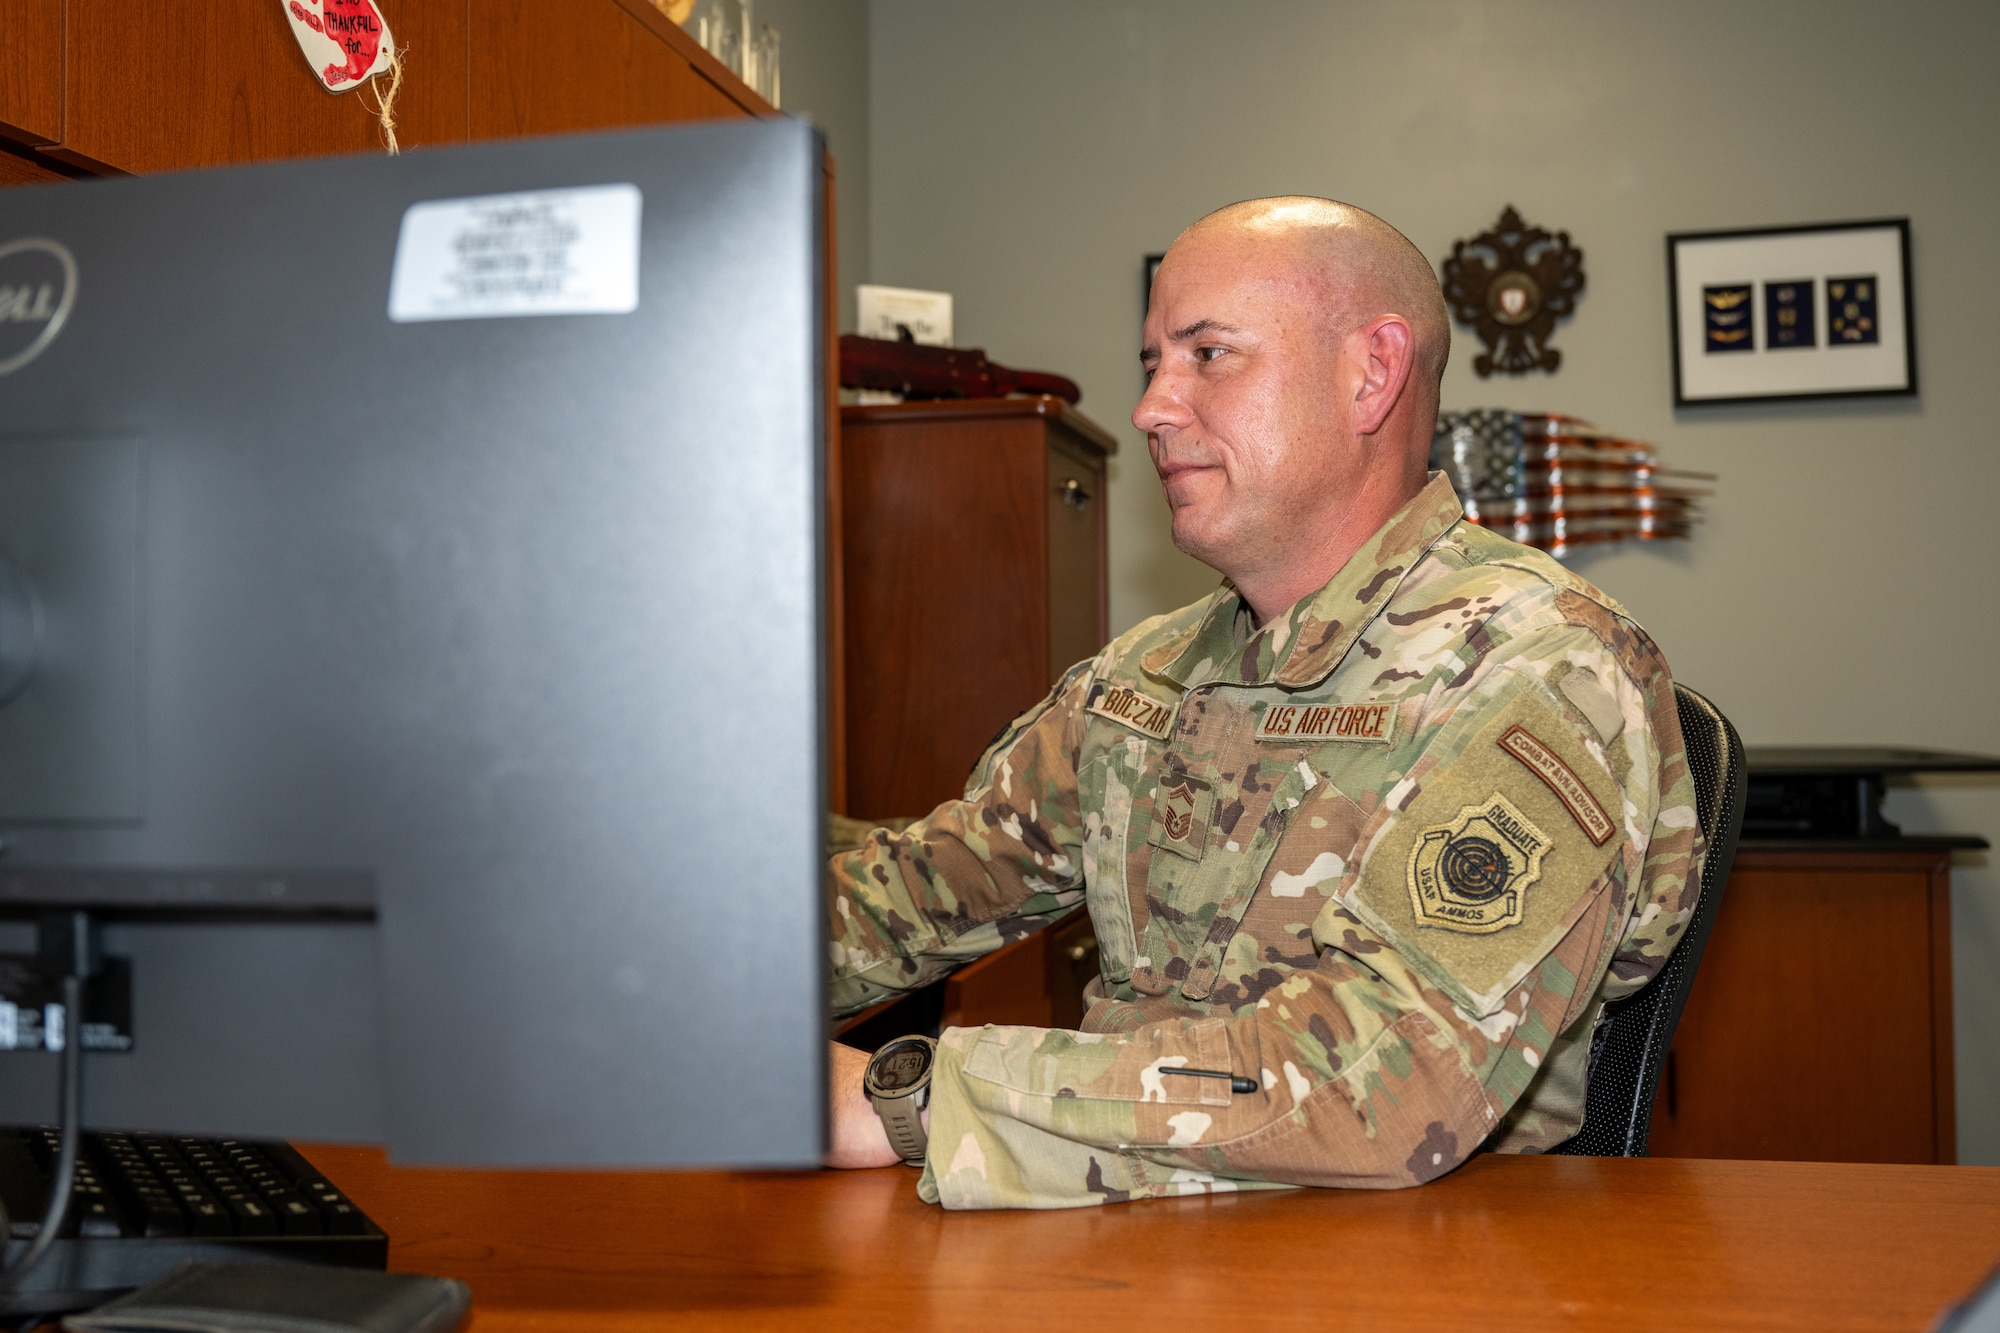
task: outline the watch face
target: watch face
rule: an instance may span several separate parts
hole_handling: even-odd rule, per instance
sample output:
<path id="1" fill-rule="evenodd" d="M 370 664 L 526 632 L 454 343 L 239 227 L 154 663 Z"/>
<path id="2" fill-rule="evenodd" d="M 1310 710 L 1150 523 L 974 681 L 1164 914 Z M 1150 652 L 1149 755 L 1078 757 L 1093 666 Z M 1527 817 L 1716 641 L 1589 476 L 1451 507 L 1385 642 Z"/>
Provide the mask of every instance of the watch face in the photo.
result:
<path id="1" fill-rule="evenodd" d="M 923 1082 L 931 1067 L 932 1055 L 927 1043 L 916 1041 L 894 1043 L 875 1056 L 868 1069 L 869 1080 L 877 1090 L 883 1093 L 893 1093 L 918 1086 Z"/>

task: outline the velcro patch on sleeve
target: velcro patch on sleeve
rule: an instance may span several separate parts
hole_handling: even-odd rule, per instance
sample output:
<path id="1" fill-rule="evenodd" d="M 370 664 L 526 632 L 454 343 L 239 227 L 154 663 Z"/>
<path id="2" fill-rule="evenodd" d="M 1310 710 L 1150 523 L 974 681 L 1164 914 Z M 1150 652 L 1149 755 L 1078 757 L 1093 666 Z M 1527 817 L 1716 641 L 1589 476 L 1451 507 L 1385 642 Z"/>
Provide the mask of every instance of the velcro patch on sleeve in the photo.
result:
<path id="1" fill-rule="evenodd" d="M 1384 938 L 1408 964 L 1475 1018 L 1497 1012 L 1512 988 L 1543 961 L 1609 885 L 1626 847 L 1620 835 L 1596 840 L 1559 788 L 1522 754 L 1521 736 L 1536 742 L 1577 784 L 1573 797 L 1585 812 L 1624 808 L 1620 785 L 1594 758 L 1577 728 L 1589 728 L 1536 682 L 1523 681 L 1519 690 L 1488 702 L 1468 722 L 1431 740 L 1417 768 L 1416 789 L 1405 807 L 1393 811 L 1336 894 L 1337 904 Z"/>
<path id="2" fill-rule="evenodd" d="M 1337 741 L 1389 745 L 1396 731 L 1397 704 L 1393 701 L 1370 703 L 1310 705 L 1268 705 L 1263 711 L 1255 735 L 1258 741 L 1311 742 Z"/>
<path id="3" fill-rule="evenodd" d="M 1104 717 L 1157 740 L 1164 740 L 1170 731 L 1174 716 L 1174 707 L 1125 686 L 1099 684 L 1085 711 Z"/>
<path id="4" fill-rule="evenodd" d="M 1521 726 L 1513 725 L 1498 740 L 1498 746 L 1527 766 L 1556 796 L 1569 811 L 1595 846 L 1601 846 L 1617 831 L 1614 822 L 1580 778 L 1551 748 Z"/>

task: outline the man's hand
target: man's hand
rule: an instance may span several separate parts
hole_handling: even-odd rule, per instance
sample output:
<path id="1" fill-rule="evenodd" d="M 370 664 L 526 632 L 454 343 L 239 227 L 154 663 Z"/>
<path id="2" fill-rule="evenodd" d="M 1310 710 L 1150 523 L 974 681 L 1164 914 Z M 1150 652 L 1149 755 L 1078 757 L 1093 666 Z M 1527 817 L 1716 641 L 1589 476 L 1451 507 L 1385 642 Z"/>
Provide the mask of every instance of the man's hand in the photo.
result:
<path id="1" fill-rule="evenodd" d="M 880 1118 L 863 1090 L 863 1076 L 871 1054 L 834 1042 L 831 1046 L 829 1069 L 830 1119 L 830 1147 L 824 1159 L 825 1166 L 837 1168 L 863 1168 L 893 1165 L 901 1161 L 889 1141 Z M 928 1127 L 928 1110 L 923 1113 L 924 1124 Z"/>

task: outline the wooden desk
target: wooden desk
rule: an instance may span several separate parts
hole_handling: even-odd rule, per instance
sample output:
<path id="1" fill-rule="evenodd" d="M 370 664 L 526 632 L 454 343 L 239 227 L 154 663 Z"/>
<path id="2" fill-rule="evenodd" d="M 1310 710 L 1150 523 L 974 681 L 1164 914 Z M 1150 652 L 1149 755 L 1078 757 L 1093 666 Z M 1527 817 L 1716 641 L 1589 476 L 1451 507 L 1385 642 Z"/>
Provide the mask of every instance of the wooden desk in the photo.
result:
<path id="1" fill-rule="evenodd" d="M 2000 1168 L 1634 1159 L 1481 1157 L 1433 1185 L 1391 1193 L 1308 1191 L 1212 1196 L 1052 1213 L 947 1214 L 919 1203 L 907 1168 L 851 1173 L 511 1173 L 390 1168 L 373 1149 L 317 1147 L 309 1155 L 392 1235 L 392 1267 L 461 1277 L 474 1287 L 476 1333 L 564 1329 L 738 1328 L 1035 1329 L 1158 1327 L 1542 1330 L 1588 1328 L 1919 1330 L 2000 1259 Z"/>

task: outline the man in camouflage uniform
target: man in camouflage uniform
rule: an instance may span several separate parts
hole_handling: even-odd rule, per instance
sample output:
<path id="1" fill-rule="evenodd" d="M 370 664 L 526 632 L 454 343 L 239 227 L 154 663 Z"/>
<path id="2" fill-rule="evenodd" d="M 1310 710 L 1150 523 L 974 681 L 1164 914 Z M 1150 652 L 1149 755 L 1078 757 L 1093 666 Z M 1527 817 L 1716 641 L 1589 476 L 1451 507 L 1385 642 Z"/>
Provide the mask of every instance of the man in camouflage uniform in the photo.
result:
<path id="1" fill-rule="evenodd" d="M 1206 601 L 1141 624 L 1065 675 L 1048 698 L 1010 726 L 981 759 L 962 798 L 835 861 L 831 925 L 837 1011 L 849 1012 L 928 982 L 1083 899 L 1102 953 L 1081 1032 L 993 1026 L 941 1034 L 921 1195 L 950 1207 L 1054 1207 L 1279 1184 L 1402 1187 L 1446 1174 L 1478 1147 L 1519 1152 L 1551 1148 L 1580 1127 L 1590 1034 L 1603 1005 L 1643 986 L 1672 949 L 1695 904 L 1698 829 L 1666 662 L 1619 605 L 1545 556 L 1466 523 L 1447 479 L 1424 473 L 1450 327 L 1430 266 L 1406 239 L 1370 214 L 1319 199 L 1237 204 L 1190 227 L 1161 265 L 1145 329 L 1148 388 L 1136 412 L 1172 510 L 1175 542 L 1228 578 Z M 834 1165 L 885 1164 L 896 1159 L 858 1086 L 863 1055 L 834 1048 Z"/>

